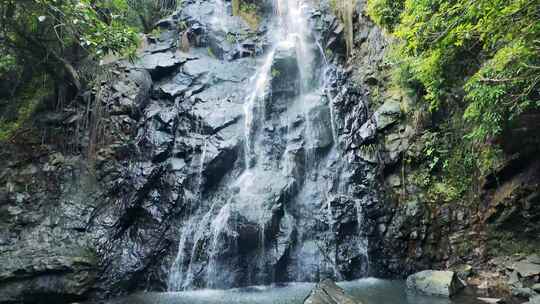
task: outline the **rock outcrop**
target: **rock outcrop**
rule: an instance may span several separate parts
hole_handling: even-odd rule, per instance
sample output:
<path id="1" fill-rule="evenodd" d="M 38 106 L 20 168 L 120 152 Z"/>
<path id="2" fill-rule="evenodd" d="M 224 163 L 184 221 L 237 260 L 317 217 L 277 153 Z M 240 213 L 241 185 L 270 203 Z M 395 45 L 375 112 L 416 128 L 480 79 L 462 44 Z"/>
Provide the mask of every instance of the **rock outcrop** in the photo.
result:
<path id="1" fill-rule="evenodd" d="M 532 298 L 540 295 L 539 286 L 540 288 L 540 260 L 537 254 L 527 255 L 502 256 L 492 259 L 487 264 L 504 277 L 511 292 L 514 296 L 522 298 Z"/>

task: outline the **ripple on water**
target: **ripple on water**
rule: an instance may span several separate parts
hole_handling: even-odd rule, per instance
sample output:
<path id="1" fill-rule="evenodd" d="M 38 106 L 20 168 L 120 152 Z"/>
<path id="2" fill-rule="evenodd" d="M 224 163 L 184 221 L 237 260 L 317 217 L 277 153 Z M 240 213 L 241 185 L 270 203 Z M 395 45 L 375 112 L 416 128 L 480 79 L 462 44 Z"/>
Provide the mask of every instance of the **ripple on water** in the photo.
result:
<path id="1" fill-rule="evenodd" d="M 315 284 L 311 283 L 290 283 L 286 284 L 276 284 L 265 286 L 254 286 L 224 290 L 217 290 L 207 289 L 179 292 L 153 293 L 140 293 L 112 301 L 109 304 L 254 304 L 301 304 Z M 394 281 L 371 278 L 339 283 L 350 295 L 366 304 L 480 304 L 471 291 L 467 291 L 458 297 L 451 299 L 407 293 L 404 281 Z"/>

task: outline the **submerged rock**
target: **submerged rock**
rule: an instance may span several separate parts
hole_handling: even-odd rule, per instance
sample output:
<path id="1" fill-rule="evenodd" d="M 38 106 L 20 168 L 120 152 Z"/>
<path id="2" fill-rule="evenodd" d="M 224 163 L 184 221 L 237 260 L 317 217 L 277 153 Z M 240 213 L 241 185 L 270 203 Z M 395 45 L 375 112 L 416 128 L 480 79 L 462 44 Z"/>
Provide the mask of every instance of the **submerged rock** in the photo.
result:
<path id="1" fill-rule="evenodd" d="M 335 282 L 329 279 L 326 279 L 321 282 L 312 290 L 308 296 L 304 301 L 304 304 L 363 304 L 360 302 L 355 300 L 351 297 L 346 294 L 343 289 L 338 286 Z"/>
<path id="2" fill-rule="evenodd" d="M 456 294 L 461 289 L 464 287 L 464 283 L 462 283 L 454 272 L 450 271 L 442 271 L 426 270 L 410 275 L 407 279 L 407 289 L 427 294 L 445 296 L 450 297 Z"/>

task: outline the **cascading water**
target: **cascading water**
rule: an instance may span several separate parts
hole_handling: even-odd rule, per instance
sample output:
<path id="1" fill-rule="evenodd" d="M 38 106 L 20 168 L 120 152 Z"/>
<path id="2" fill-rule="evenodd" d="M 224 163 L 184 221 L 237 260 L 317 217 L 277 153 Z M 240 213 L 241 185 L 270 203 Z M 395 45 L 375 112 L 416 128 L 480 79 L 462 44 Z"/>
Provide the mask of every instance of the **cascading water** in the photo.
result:
<path id="1" fill-rule="evenodd" d="M 244 106 L 245 134 L 245 160 L 246 168 L 250 168 L 254 151 L 253 144 L 255 117 L 261 116 L 261 113 L 257 113 L 262 109 L 259 107 L 255 107 L 258 105 L 258 101 L 262 100 L 268 92 L 267 89 L 272 64 L 275 52 L 273 49 L 268 55 L 258 73 L 254 77 L 253 84 L 253 90 Z"/>
<path id="2" fill-rule="evenodd" d="M 314 281 L 324 276 L 332 276 L 338 279 L 353 279 L 365 275 L 367 256 L 367 239 L 359 233 L 362 218 L 361 205 L 347 190 L 351 183 L 351 177 L 344 173 L 349 163 L 339 147 L 339 137 L 333 109 L 333 98 L 326 88 L 331 69 L 320 44 L 315 39 L 309 23 L 310 0 L 275 0 L 266 35 L 271 44 L 268 51 L 250 82 L 243 106 L 243 128 L 238 130 L 241 143 L 238 150 L 244 154 L 244 158 L 239 158 L 221 181 L 210 188 L 204 188 L 203 179 L 210 138 L 204 137 L 198 171 L 198 198 L 194 212 L 186 217 L 180 232 L 177 256 L 170 270 L 168 289 L 172 291 L 195 288 L 221 288 L 286 281 Z M 220 11 L 208 26 L 226 34 L 229 15 Z M 218 0 L 216 6 L 224 6 L 222 1 Z"/>

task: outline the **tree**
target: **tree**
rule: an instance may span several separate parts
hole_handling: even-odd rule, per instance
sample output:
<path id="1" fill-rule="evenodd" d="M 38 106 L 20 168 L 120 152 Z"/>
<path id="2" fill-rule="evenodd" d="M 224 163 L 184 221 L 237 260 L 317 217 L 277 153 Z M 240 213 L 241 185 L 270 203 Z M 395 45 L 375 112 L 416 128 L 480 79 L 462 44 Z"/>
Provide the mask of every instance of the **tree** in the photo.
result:
<path id="1" fill-rule="evenodd" d="M 423 86 L 424 100 L 429 103 L 432 109 L 436 109 L 444 102 L 450 102 L 448 96 L 459 87 L 464 93 L 464 99 L 468 104 L 464 116 L 473 125 L 469 137 L 477 140 L 481 140 L 498 135 L 517 117 L 524 111 L 533 108 L 540 108 L 540 0 L 408 0 L 404 1 L 368 0 L 368 11 L 374 20 L 399 39 L 398 55 L 399 61 L 398 68 L 410 70 L 408 74 Z"/>
<path id="2" fill-rule="evenodd" d="M 10 83 L 8 87 L 0 87 L 0 123 L 0 141 L 3 129 L 4 138 L 28 116 L 21 113 L 30 113 L 30 109 L 42 95 L 56 93 L 58 98 L 71 98 L 77 94 L 88 80 L 81 76 L 82 66 L 96 66 L 101 57 L 111 53 L 123 55 L 134 50 L 137 45 L 138 35 L 134 29 L 126 25 L 128 7 L 125 0 L 0 0 L 0 81 Z M 36 83 L 41 87 L 47 87 L 43 90 L 35 90 Z M 38 96 L 37 92 L 43 93 Z"/>

